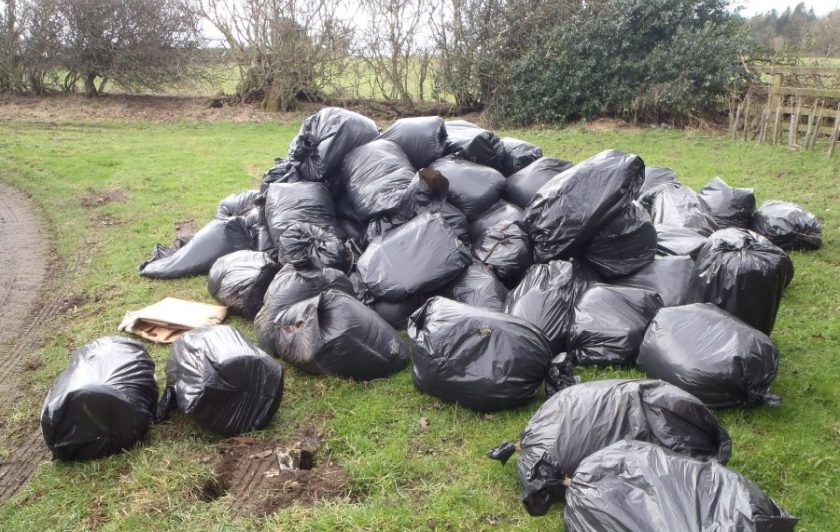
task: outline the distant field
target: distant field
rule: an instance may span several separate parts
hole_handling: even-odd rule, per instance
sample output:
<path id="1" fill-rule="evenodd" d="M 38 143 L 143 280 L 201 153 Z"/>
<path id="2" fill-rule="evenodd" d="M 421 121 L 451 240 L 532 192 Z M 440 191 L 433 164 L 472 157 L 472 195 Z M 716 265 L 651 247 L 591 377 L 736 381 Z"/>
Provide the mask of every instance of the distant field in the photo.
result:
<path id="1" fill-rule="evenodd" d="M 295 505 L 263 517 L 239 515 L 229 496 L 207 497 L 204 490 L 219 459 L 223 439 L 206 432 L 182 416 L 153 428 L 149 442 L 129 452 L 87 464 L 41 463 L 28 487 L 0 509 L 2 530 L 206 530 L 487 529 L 558 530 L 562 524 L 562 505 L 541 518 L 529 518 L 519 501 L 520 490 L 512 463 L 504 467 L 484 457 L 485 451 L 504 440 L 517 437 L 540 402 L 487 416 L 444 403 L 415 391 L 408 371 L 366 384 L 335 378 L 317 378 L 289 369 L 285 398 L 272 424 L 254 435 L 261 442 L 284 442 L 302 426 L 315 423 L 325 436 L 324 451 L 350 474 L 346 496 L 325 500 L 311 506 Z M 138 277 L 137 266 L 149 257 L 155 243 L 172 241 L 175 221 L 194 219 L 200 225 L 211 219 L 219 198 L 258 185 L 260 175 L 284 149 L 300 124 L 114 121 L 61 123 L 45 120 L 0 123 L 0 178 L 30 193 L 50 226 L 67 293 L 84 295 L 83 302 L 57 319 L 44 346 L 34 356 L 43 363 L 28 372 L 31 384 L 11 417 L 0 424 L 0 462 L 9 455 L 20 432 L 32 429 L 49 385 L 65 367 L 72 350 L 97 337 L 113 334 L 124 313 L 171 295 L 210 303 L 205 277 L 157 282 Z M 547 155 L 579 161 L 609 147 L 640 153 L 647 164 L 673 167 L 684 182 L 696 189 L 718 174 L 734 186 L 754 186 L 759 200 L 778 198 L 800 203 L 823 219 L 825 245 L 819 252 L 792 253 L 797 275 L 785 292 L 773 337 L 781 352 L 780 374 L 773 388 L 785 401 L 780 408 L 731 409 L 718 412 L 734 439 L 732 467 L 749 477 L 801 521 L 800 531 L 840 530 L 840 385 L 840 278 L 840 158 L 827 160 L 823 152 L 798 152 L 684 131 L 657 129 L 602 130 L 572 128 L 503 131 L 541 145 Z M 642 375 L 634 370 L 581 370 L 584 380 Z M 168 349 L 150 347 L 162 384 Z M 229 322 L 253 338 L 252 324 L 235 317 Z M 98 204 L 85 200 L 102 196 L 119 199 Z"/>

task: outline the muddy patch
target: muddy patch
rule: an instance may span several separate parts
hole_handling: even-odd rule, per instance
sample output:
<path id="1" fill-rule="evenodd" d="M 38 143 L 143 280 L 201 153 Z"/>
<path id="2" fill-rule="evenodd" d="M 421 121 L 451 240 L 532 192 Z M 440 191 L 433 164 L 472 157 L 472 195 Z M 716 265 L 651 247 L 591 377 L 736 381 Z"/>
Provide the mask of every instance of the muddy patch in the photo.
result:
<path id="1" fill-rule="evenodd" d="M 356 499 L 350 488 L 351 479 L 347 472 L 322 449 L 323 434 L 317 426 L 307 425 L 286 441 L 260 441 L 248 436 L 230 439 L 220 446 L 221 457 L 214 469 L 214 474 L 200 486 L 197 495 L 201 500 L 209 501 L 228 496 L 230 506 L 234 512 L 243 515 L 264 515 L 296 504 L 309 506 L 325 499 L 340 499 L 351 501 Z"/>
<path id="2" fill-rule="evenodd" d="M 128 200 L 126 193 L 120 189 L 104 190 L 106 191 L 99 190 L 87 189 L 81 200 L 81 204 L 84 208 L 89 209 L 100 207 L 109 203 L 120 203 L 125 204 Z"/>
<path id="3" fill-rule="evenodd" d="M 67 296 L 61 299 L 60 305 L 58 309 L 59 313 L 75 313 L 89 301 L 89 296 L 84 293 Z"/>
<path id="4" fill-rule="evenodd" d="M 185 245 L 198 232 L 199 228 L 197 224 L 194 220 L 186 220 L 182 221 L 177 221 L 174 223 L 175 229 L 175 241 L 181 243 L 181 245 Z"/>

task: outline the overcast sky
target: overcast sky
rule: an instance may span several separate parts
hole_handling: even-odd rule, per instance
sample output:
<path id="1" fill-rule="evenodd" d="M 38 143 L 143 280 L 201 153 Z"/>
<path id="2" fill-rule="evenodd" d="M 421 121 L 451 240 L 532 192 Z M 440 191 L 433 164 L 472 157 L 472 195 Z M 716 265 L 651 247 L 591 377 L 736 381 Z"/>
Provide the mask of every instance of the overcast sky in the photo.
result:
<path id="1" fill-rule="evenodd" d="M 745 10 L 741 11 L 744 16 L 750 16 L 754 14 L 766 12 L 775 9 L 780 12 L 784 11 L 788 7 L 793 8 L 800 2 L 792 0 L 735 0 L 734 4 L 743 6 Z M 809 1 L 805 0 L 806 6 L 812 7 L 817 15 L 823 15 L 835 9 L 840 9 L 840 0 L 813 0 Z"/>

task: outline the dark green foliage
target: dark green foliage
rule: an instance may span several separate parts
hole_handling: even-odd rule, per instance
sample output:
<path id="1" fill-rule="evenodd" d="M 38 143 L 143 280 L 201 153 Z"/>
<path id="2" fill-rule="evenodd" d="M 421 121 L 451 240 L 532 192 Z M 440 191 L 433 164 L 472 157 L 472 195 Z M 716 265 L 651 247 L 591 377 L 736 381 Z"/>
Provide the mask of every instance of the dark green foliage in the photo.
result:
<path id="1" fill-rule="evenodd" d="M 741 19 L 729 12 L 727 0 L 623 0 L 540 2 L 518 0 L 508 3 L 503 16 L 493 22 L 502 38 L 493 40 L 501 59 L 489 75 L 493 82 L 484 82 L 482 98 L 492 119 L 499 122 L 518 124 L 562 121 L 578 117 L 588 118 L 603 114 L 654 120 L 681 120 L 715 112 L 726 93 L 747 81 L 741 59 L 747 51 L 747 36 Z"/>

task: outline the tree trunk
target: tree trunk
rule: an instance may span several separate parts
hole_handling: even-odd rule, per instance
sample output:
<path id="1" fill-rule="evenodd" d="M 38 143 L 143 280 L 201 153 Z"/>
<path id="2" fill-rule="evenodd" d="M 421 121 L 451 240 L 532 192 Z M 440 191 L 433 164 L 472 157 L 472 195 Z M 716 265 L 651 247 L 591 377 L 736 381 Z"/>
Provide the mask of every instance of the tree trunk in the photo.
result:
<path id="1" fill-rule="evenodd" d="M 95 83 L 96 73 L 87 73 L 84 78 L 85 96 L 88 97 L 96 97 L 98 94 L 97 88 Z"/>

